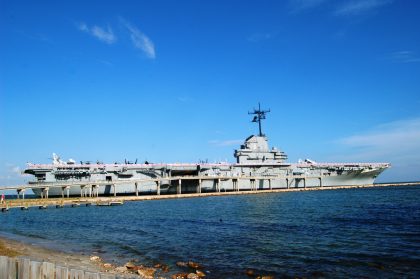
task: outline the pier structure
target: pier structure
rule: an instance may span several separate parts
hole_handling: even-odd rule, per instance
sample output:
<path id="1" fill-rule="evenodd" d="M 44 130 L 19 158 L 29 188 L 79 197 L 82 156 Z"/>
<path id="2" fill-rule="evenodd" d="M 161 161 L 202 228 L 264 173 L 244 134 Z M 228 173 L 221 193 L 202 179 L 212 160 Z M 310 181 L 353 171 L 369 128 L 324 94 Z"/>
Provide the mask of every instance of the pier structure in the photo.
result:
<path id="1" fill-rule="evenodd" d="M 18 200 L 24 200 L 30 188 L 42 201 L 57 197 L 66 198 L 93 199 L 103 196 L 114 197 L 128 195 L 139 197 L 146 195 L 163 196 L 173 195 L 183 197 L 187 194 L 203 195 L 211 194 L 256 192 L 298 189 L 308 189 L 352 185 L 357 186 L 371 184 L 381 172 L 390 167 L 390 163 L 320 163 L 309 159 L 301 160 L 297 163 L 288 163 L 286 153 L 280 149 L 269 145 L 268 138 L 262 130 L 262 123 L 270 109 L 263 110 L 259 104 L 248 114 L 253 116 L 252 122 L 258 123 L 258 134 L 247 137 L 241 145 L 234 151 L 235 163 L 222 162 L 208 163 L 208 160 L 195 163 L 152 163 L 147 161 L 138 164 L 137 159 L 133 162 L 126 160 L 122 163 L 105 164 L 99 161 L 95 163 L 88 161 L 77 163 L 72 159 L 63 162 L 57 154 L 53 153 L 52 164 L 35 164 L 29 163 L 23 173 L 33 175 L 35 180 L 26 185 L 4 187 L 3 190 L 16 191 Z"/>
<path id="2" fill-rule="evenodd" d="M 101 181 L 95 181 L 89 184 L 85 182 L 81 183 L 73 183 L 64 185 L 63 183 L 50 183 L 47 185 L 29 185 L 11 186 L 0 188 L 0 190 L 16 190 L 17 194 L 17 198 L 3 202 L 0 206 L 1 212 L 6 212 L 12 208 L 19 208 L 24 211 L 33 208 L 46 209 L 52 207 L 58 208 L 69 207 L 90 206 L 94 205 L 99 206 L 107 206 L 122 205 L 126 201 L 136 201 L 162 199 L 185 198 L 232 195 L 273 193 L 296 191 L 327 190 L 334 189 L 344 189 L 374 187 L 399 186 L 406 186 L 419 185 L 419 182 L 357 185 L 325 186 L 322 183 L 322 177 L 295 176 L 291 177 L 222 177 L 218 176 L 210 177 L 206 176 L 204 177 L 187 177 L 155 178 L 131 181 L 135 186 L 136 191 L 130 195 L 124 194 L 117 195 L 117 189 L 123 182 L 115 181 L 112 185 L 112 192 L 107 196 L 99 196 L 98 191 L 99 187 L 105 185 L 109 185 L 109 182 Z M 168 180 L 168 179 L 176 181 L 176 193 L 161 193 L 160 188 L 162 180 Z M 156 192 L 147 194 L 141 194 L 140 184 L 146 182 L 154 181 L 156 186 Z M 31 188 L 36 187 L 42 189 L 43 195 L 39 198 L 32 199 L 25 198 L 24 193 Z M 198 181 L 195 191 L 182 192 L 183 181 L 196 180 Z M 202 192 L 201 184 L 206 180 L 211 180 L 214 185 L 213 191 Z M 57 188 L 61 189 L 62 197 L 51 197 L 47 194 L 51 188 Z M 246 189 L 240 189 L 239 182 L 242 178 L 249 181 L 251 187 Z M 80 187 L 80 196 L 69 196 L 69 191 L 71 187 Z M 306 179 L 319 179 L 319 186 L 306 186 Z M 233 186 L 230 190 L 223 189 L 221 185 L 223 180 L 230 180 Z M 279 181 L 280 179 L 285 181 L 285 187 L 276 187 L 273 181 Z M 268 188 L 261 188 L 257 185 L 264 181 L 268 182 Z M 297 180 L 292 187 L 293 181 Z"/>
<path id="3" fill-rule="evenodd" d="M 161 189 L 162 181 L 172 181 L 172 184 L 176 186 L 176 192 L 179 196 L 185 192 L 191 193 L 191 189 L 187 191 L 183 190 L 183 184 L 187 181 L 192 181 L 196 182 L 196 186 L 195 193 L 202 193 L 202 185 L 204 181 L 212 181 L 214 186 L 213 189 L 214 192 L 221 192 L 244 191 L 249 190 L 254 191 L 263 190 L 264 187 L 258 185 L 266 185 L 268 182 L 268 190 L 286 188 L 291 188 L 294 182 L 293 188 L 306 188 L 306 179 L 315 179 L 319 181 L 319 186 L 322 187 L 322 176 L 286 176 L 282 177 L 276 176 L 229 176 L 220 175 L 216 176 L 180 176 L 140 179 L 113 181 L 83 181 L 61 182 L 39 183 L 11 186 L 0 186 L 0 191 L 16 191 L 17 195 L 17 199 L 25 199 L 25 194 L 28 190 L 35 189 L 39 189 L 41 193 L 40 199 L 50 199 L 50 190 L 54 188 L 60 189 L 61 193 L 61 198 L 70 198 L 70 189 L 76 187 L 80 189 L 80 198 L 88 198 L 99 197 L 99 186 L 111 186 L 110 196 L 117 196 L 119 185 L 133 184 L 135 189 L 132 194 L 139 197 L 141 190 L 141 184 L 153 182 L 156 186 L 155 195 L 161 195 Z M 249 189 L 240 189 L 240 181 L 248 181 Z M 233 185 L 232 188 L 226 189 L 222 187 L 222 181 L 229 181 L 229 185 Z M 273 180 L 278 182 L 282 180 L 287 187 L 281 186 L 281 187 L 273 185 Z"/>

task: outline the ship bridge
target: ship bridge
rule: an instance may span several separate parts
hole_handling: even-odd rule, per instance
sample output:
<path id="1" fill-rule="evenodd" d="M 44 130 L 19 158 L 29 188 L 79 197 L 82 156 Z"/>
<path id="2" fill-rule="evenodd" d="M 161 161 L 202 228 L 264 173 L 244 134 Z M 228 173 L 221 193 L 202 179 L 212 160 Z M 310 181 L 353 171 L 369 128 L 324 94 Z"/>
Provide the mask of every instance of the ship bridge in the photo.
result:
<path id="1" fill-rule="evenodd" d="M 282 163 L 287 159 L 287 155 L 283 152 L 274 147 L 270 151 L 268 141 L 266 136 L 260 136 L 252 135 L 246 139 L 244 144 L 239 149 L 235 151 L 234 155 L 237 160 L 237 164 L 258 163 Z"/>
<path id="2" fill-rule="evenodd" d="M 258 109 L 256 109 L 252 112 L 248 112 L 248 114 L 254 115 L 252 122 L 258 123 L 259 129 L 259 134 L 248 137 L 243 145 L 241 145 L 240 149 L 236 150 L 234 154 L 238 164 L 261 163 L 282 163 L 287 159 L 287 155 L 282 151 L 278 150 L 274 146 L 270 151 L 267 138 L 262 132 L 261 120 L 266 119 L 266 113 L 271 111 L 269 110 L 262 110 L 259 103 Z"/>

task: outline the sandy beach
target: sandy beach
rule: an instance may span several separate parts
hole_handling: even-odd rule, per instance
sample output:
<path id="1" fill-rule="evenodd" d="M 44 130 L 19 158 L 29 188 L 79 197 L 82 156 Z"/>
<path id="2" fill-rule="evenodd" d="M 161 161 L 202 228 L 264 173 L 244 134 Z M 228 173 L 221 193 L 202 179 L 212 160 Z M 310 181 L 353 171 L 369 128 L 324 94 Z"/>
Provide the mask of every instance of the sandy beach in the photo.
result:
<path id="1" fill-rule="evenodd" d="M 6 256 L 11 258 L 18 257 L 26 258 L 34 261 L 54 263 L 56 265 L 85 271 L 92 272 L 99 272 L 117 274 L 119 278 L 139 278 L 150 279 L 157 278 L 154 276 L 158 274 L 158 278 L 169 278 L 169 270 L 168 266 L 162 264 L 158 264 L 153 267 L 145 266 L 136 261 L 129 262 L 124 265 L 120 266 L 105 262 L 99 257 L 95 255 L 86 255 L 63 252 L 45 248 L 34 244 L 30 244 L 15 240 L 0 235 L 0 256 Z M 206 275 L 202 272 L 197 270 L 197 273 L 178 273 L 172 274 L 170 278 L 199 278 Z M 181 263 L 186 265 L 186 267 L 199 264 L 191 262 Z"/>
<path id="2" fill-rule="evenodd" d="M 94 272 L 102 272 L 106 271 L 102 264 L 98 261 L 94 261 L 90 260 L 90 256 L 67 253 L 62 252 L 44 248 L 36 245 L 33 245 L 14 240 L 9 239 L 4 237 L 0 237 L 0 255 L 11 257 L 24 257 L 33 260 L 43 262 L 41 261 L 51 262 L 63 266 Z"/>

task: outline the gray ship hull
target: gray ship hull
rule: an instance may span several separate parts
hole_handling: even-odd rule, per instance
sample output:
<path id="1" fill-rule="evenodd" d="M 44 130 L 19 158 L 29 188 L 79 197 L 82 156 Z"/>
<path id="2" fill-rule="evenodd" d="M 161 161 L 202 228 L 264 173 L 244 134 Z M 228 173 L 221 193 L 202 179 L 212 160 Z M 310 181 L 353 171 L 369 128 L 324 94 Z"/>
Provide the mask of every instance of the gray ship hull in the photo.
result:
<path id="1" fill-rule="evenodd" d="M 206 163 L 186 164 L 141 164 L 126 162 L 122 164 L 84 163 L 76 164 L 74 160 L 62 161 L 57 155 L 53 154 L 53 163 L 44 165 L 40 164 L 28 164 L 28 168 L 23 172 L 36 176 L 36 181 L 32 182 L 34 193 L 39 196 L 78 196 L 147 194 L 186 193 L 221 191 L 255 190 L 306 187 L 361 185 L 372 184 L 377 176 L 391 165 L 387 163 L 318 163 L 308 159 L 296 164 L 286 163 L 287 155 L 282 151 L 274 147 L 270 148 L 267 137 L 261 132 L 261 120 L 265 118 L 266 111 L 259 109 L 251 113 L 255 115 L 253 122 L 259 122 L 259 135 L 253 135 L 247 138 L 244 142 L 234 153 L 237 163 L 218 163 L 210 164 Z"/>
<path id="2" fill-rule="evenodd" d="M 199 186 L 202 192 L 215 192 L 220 191 L 225 192 L 238 190 L 242 191 L 251 190 L 266 190 L 273 189 L 302 188 L 356 185 L 364 185 L 373 184 L 375 179 L 384 169 L 380 168 L 375 170 L 365 172 L 361 171 L 348 171 L 339 175 L 332 175 L 315 177 L 307 176 L 295 176 L 279 177 L 271 176 L 254 178 L 237 176 L 233 177 L 211 178 L 213 177 L 202 177 L 200 185 L 198 179 L 193 179 L 189 177 L 181 182 L 180 193 L 196 193 Z M 87 181 L 80 185 L 74 185 L 74 182 L 65 186 L 59 187 L 48 187 L 48 194 L 50 197 L 73 196 L 84 196 L 89 197 L 97 194 L 102 196 L 123 195 L 132 195 L 136 194 L 145 195 L 158 194 L 158 186 L 156 182 L 144 182 L 126 181 L 113 184 L 97 185 L 102 182 L 100 181 Z M 162 184 L 159 185 L 159 194 L 174 194 L 178 193 L 178 179 L 172 183 Z M 42 196 L 48 184 L 43 183 L 41 188 L 33 188 L 35 195 Z M 56 183 L 51 183 L 52 186 Z"/>

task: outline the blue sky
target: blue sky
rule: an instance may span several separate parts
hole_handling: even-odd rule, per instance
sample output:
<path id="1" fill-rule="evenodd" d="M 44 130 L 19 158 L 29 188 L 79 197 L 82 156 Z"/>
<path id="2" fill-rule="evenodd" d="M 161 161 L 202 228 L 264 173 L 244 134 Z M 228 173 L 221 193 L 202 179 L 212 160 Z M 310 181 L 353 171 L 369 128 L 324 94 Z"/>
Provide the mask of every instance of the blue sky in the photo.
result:
<path id="1" fill-rule="evenodd" d="M 0 177 L 0 185 L 18 184 L 29 180 L 19 174 L 27 162 L 48 163 L 52 152 L 60 154 L 64 159 L 113 161 L 134 160 L 160 162 L 195 162 L 200 159 L 233 161 L 233 151 L 243 139 L 258 130 L 246 113 L 259 103 L 272 110 L 263 125 L 271 144 L 286 151 L 291 162 L 306 158 L 321 161 L 391 162 L 394 167 L 384 173 L 380 181 L 420 180 L 420 22 L 418 1 L 367 0 L 207 1 L 2 1 L 0 5 Z"/>

